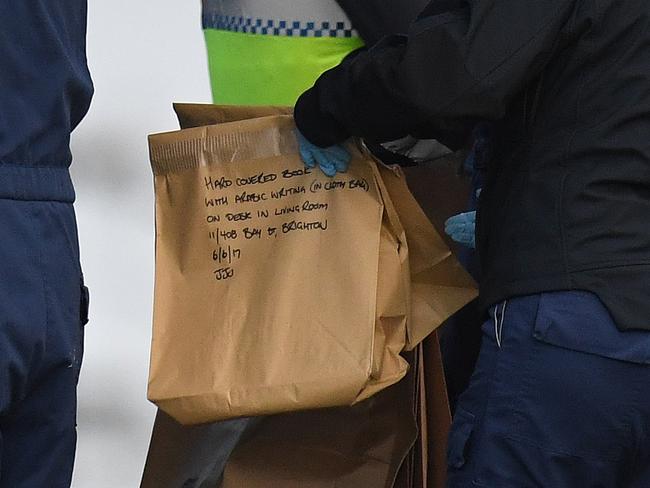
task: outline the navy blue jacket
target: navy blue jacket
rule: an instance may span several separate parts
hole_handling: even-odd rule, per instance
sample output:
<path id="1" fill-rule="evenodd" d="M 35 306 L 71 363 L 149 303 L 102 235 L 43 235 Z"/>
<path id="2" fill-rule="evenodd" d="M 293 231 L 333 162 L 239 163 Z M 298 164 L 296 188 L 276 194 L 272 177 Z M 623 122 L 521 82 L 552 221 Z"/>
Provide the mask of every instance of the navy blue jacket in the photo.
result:
<path id="1" fill-rule="evenodd" d="M 382 142 L 408 135 L 437 138 L 452 148 L 466 139 L 478 119 L 495 121 L 495 152 L 488 166 L 485 185 L 481 194 L 477 224 L 477 246 L 482 266 L 481 299 L 484 309 L 509 297 L 561 290 L 586 290 L 598 294 L 622 329 L 650 329 L 650 57 L 650 0 L 433 0 L 410 29 L 408 36 L 391 36 L 326 73 L 299 100 L 295 109 L 296 122 L 305 137 L 325 147 L 355 135 Z"/>
<path id="2" fill-rule="evenodd" d="M 3 0 L 0 4 L 0 198 L 72 201 L 75 195 L 67 172 L 72 159 L 69 146 L 70 134 L 88 110 L 93 90 L 86 60 L 86 0 Z"/>

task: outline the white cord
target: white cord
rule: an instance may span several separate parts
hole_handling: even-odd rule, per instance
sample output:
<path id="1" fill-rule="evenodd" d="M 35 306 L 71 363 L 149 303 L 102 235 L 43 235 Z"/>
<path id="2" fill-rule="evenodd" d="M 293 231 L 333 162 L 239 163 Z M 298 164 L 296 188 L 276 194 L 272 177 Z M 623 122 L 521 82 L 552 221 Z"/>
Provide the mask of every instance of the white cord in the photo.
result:
<path id="1" fill-rule="evenodd" d="M 502 332 L 505 319 L 505 316 L 507 304 L 508 303 L 505 299 L 502 307 L 501 322 L 501 324 L 499 330 L 499 335 L 501 339 L 502 337 Z"/>
<path id="2" fill-rule="evenodd" d="M 495 335 L 497 344 L 499 348 L 501 348 L 500 337 L 499 338 L 498 318 L 497 314 L 498 310 L 498 304 L 496 304 L 494 310 L 494 315 Z"/>
<path id="3" fill-rule="evenodd" d="M 495 308 L 494 312 L 495 332 L 496 339 L 498 347 L 501 348 L 502 344 L 502 334 L 503 326 L 505 318 L 505 314 L 507 305 L 507 300 L 504 300 L 502 307 L 501 314 L 501 319 L 499 323 L 497 314 L 498 308 L 498 304 Z"/>

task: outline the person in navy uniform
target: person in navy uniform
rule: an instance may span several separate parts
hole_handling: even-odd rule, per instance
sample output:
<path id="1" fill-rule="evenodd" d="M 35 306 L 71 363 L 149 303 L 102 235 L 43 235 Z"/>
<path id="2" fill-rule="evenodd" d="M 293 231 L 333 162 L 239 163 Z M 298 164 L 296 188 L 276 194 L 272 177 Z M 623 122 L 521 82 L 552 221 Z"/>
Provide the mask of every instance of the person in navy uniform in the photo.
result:
<path id="1" fill-rule="evenodd" d="M 86 0 L 4 0 L 0 5 L 0 488 L 51 488 L 68 487 L 71 481 L 76 441 L 76 390 L 83 349 L 83 326 L 86 321 L 88 296 L 82 277 L 73 204 L 75 196 L 68 169 L 71 163 L 70 134 L 88 110 L 93 89 L 86 61 Z"/>

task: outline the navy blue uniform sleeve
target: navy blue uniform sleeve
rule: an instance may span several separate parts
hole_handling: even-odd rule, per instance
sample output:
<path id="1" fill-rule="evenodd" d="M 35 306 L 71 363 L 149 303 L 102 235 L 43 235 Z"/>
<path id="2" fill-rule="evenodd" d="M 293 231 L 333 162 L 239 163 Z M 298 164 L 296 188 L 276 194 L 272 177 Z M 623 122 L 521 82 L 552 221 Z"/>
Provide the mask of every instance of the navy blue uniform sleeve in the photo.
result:
<path id="1" fill-rule="evenodd" d="M 411 134 L 438 138 L 453 146 L 453 139 L 477 120 L 496 120 L 503 116 L 510 101 L 525 85 L 540 73 L 552 54 L 563 28 L 568 22 L 578 0 L 436 0 L 429 5 L 422 16 L 411 26 L 408 36 L 392 36 L 323 74 L 311 88 L 301 96 L 295 107 L 296 123 L 303 134 L 316 145 L 326 146 L 338 143 L 350 136 L 360 136 L 376 141 L 392 140 Z"/>

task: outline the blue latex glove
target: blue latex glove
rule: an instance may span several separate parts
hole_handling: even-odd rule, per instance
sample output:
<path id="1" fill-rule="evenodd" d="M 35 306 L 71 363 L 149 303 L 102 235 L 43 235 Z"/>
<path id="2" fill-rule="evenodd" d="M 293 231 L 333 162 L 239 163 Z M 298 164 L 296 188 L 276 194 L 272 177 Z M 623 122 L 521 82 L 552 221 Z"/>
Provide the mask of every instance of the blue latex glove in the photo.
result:
<path id="1" fill-rule="evenodd" d="M 453 216 L 446 221 L 445 226 L 445 231 L 454 241 L 471 248 L 475 248 L 475 227 L 476 211 L 463 213 Z"/>
<path id="2" fill-rule="evenodd" d="M 324 148 L 319 147 L 309 142 L 299 131 L 297 133 L 300 155 L 306 167 L 311 168 L 315 168 L 317 164 L 325 175 L 332 177 L 338 172 L 347 172 L 351 158 L 350 154 L 341 146 L 337 145 Z"/>

